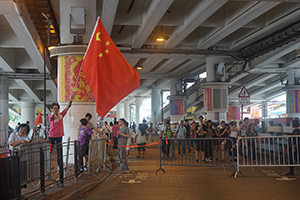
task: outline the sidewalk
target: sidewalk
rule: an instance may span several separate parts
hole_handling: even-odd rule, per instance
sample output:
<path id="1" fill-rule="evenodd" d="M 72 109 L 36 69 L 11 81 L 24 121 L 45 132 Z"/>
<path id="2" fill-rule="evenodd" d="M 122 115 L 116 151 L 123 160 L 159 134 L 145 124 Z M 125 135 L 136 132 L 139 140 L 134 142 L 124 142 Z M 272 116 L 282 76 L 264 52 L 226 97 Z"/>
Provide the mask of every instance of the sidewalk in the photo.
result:
<path id="1" fill-rule="evenodd" d="M 35 181 L 31 184 L 27 184 L 27 189 L 21 188 L 22 198 L 27 199 L 42 199 L 40 200 L 49 199 L 74 199 L 74 197 L 78 197 L 78 193 L 81 194 L 86 192 L 90 190 L 105 180 L 111 173 L 111 162 L 109 156 L 107 156 L 106 165 L 106 169 L 101 169 L 97 174 L 96 169 L 90 168 L 90 172 L 84 172 L 81 177 L 76 180 L 74 178 L 74 169 L 73 164 L 69 165 L 69 170 L 65 171 L 67 172 L 66 177 L 67 177 L 64 181 L 63 186 L 59 185 L 59 183 L 54 180 L 58 180 L 59 176 L 56 172 L 55 168 L 57 165 L 55 160 L 52 161 L 51 164 L 55 169 L 51 170 L 51 180 L 45 181 L 46 186 L 45 191 L 43 195 L 40 194 L 40 191 L 34 192 L 32 191 L 39 189 L 37 185 L 39 181 Z M 51 156 L 51 157 L 56 156 L 55 148 Z"/>

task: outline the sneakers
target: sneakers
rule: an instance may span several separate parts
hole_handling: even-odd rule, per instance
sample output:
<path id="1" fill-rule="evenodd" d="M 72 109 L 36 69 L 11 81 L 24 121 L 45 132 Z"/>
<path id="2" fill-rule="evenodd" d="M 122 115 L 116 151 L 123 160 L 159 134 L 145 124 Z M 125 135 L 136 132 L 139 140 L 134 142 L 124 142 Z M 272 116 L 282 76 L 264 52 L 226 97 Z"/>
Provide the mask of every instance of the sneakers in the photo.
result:
<path id="1" fill-rule="evenodd" d="M 130 170 L 124 170 L 124 173 L 130 173 Z"/>
<path id="2" fill-rule="evenodd" d="M 85 165 L 83 168 L 84 171 L 87 171 L 88 169 Z"/>

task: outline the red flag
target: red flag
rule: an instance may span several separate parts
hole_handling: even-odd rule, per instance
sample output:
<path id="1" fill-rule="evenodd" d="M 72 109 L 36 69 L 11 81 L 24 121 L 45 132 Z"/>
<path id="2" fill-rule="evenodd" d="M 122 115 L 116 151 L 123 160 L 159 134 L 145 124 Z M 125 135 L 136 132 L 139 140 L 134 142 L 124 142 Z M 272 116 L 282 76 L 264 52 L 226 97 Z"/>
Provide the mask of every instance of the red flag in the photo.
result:
<path id="1" fill-rule="evenodd" d="M 81 67 L 84 74 L 96 101 L 96 109 L 98 114 L 103 118 L 108 112 L 112 108 L 121 100 L 135 89 L 139 87 L 140 83 L 139 73 L 131 67 L 122 54 L 113 42 L 107 33 L 99 17 L 98 16 L 97 22 L 95 27 L 87 50 Z"/>
<path id="2" fill-rule="evenodd" d="M 39 113 L 35 120 L 35 127 L 38 125 L 43 123 L 42 117 L 41 113 Z"/>

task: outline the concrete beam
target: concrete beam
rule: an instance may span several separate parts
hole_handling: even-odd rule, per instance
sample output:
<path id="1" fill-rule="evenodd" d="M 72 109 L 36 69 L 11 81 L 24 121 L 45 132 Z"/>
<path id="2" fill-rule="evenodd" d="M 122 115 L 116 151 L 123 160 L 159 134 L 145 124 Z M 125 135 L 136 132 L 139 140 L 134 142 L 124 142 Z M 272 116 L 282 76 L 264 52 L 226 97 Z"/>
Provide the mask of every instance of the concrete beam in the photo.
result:
<path id="1" fill-rule="evenodd" d="M 174 48 L 191 33 L 210 17 L 220 8 L 226 3 L 229 1 L 227 0 L 208 0 L 210 1 L 206 1 L 203 5 L 199 5 L 197 9 L 195 9 L 195 12 L 191 14 L 191 15 L 185 22 L 183 26 L 178 27 L 166 42 L 166 45 L 165 45 L 167 49 L 170 49 Z"/>
<path id="2" fill-rule="evenodd" d="M 19 84 L 30 97 L 36 102 L 40 103 L 42 102 L 38 96 L 33 90 L 28 83 L 23 80 L 19 79 L 14 80 Z"/>
<path id="3" fill-rule="evenodd" d="M 111 35 L 112 28 L 116 13 L 119 1 L 120 0 L 103 0 L 102 9 L 101 19 L 102 23 L 106 30 L 109 35 Z"/>
<path id="4" fill-rule="evenodd" d="M 166 12 L 174 0 L 153 0 L 148 8 L 146 16 L 144 16 L 144 19 L 142 25 L 138 28 L 137 33 L 133 42 L 132 47 L 135 48 L 141 48 L 160 20 Z"/>
<path id="5" fill-rule="evenodd" d="M 248 8 L 244 11 L 237 17 L 217 32 L 209 37 L 205 41 L 198 45 L 198 49 L 206 49 L 212 46 L 226 37 L 232 33 L 240 28 L 266 12 L 281 3 L 282 2 L 266 2 L 260 1 L 258 2 L 254 2 L 254 4 L 249 10 Z"/>

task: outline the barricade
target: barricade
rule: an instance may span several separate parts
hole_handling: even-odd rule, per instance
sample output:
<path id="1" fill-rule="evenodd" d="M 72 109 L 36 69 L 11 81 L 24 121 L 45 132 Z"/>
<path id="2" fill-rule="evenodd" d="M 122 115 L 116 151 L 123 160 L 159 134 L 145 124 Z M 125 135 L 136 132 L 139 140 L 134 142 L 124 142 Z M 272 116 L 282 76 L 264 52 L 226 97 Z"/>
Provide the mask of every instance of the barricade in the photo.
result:
<path id="1" fill-rule="evenodd" d="M 19 156 L 9 156 L 7 152 L 0 152 L 0 199 L 21 199 L 21 187 L 19 175 L 20 173 L 20 160 Z"/>
<path id="2" fill-rule="evenodd" d="M 160 141 L 159 148 L 159 169 L 156 170 L 156 175 L 161 169 L 165 174 L 165 170 L 161 167 L 164 165 L 177 166 L 195 166 L 218 167 L 232 167 L 232 175 L 234 175 L 234 153 L 235 149 L 233 148 L 234 142 L 232 139 L 227 137 L 228 138 L 198 138 L 176 139 L 164 139 Z M 190 149 L 193 143 L 193 149 Z M 195 155 L 198 154 L 198 157 Z M 195 159 L 198 158 L 198 160 Z"/>
<path id="3" fill-rule="evenodd" d="M 17 153 L 20 155 L 21 175 L 21 185 L 24 185 L 40 179 L 40 168 L 41 162 L 43 162 L 43 166 L 44 173 L 50 173 L 51 168 L 50 159 L 49 145 L 49 141 L 44 141 L 42 142 L 35 142 L 22 145 L 18 148 L 19 152 Z M 44 160 L 43 161 L 41 161 L 41 152 L 42 150 Z"/>
<path id="4" fill-rule="evenodd" d="M 88 168 L 87 172 L 84 172 L 80 174 L 78 178 L 79 178 L 83 175 L 89 175 L 87 174 L 93 175 L 98 181 L 98 178 L 92 173 L 91 172 L 91 167 L 95 172 L 99 172 L 101 169 L 106 170 L 106 148 L 105 139 L 95 139 L 90 141 L 89 148 Z M 79 155 L 80 157 L 80 153 L 78 153 Z"/>
<path id="5" fill-rule="evenodd" d="M 237 154 L 237 170 L 235 174 L 235 178 L 243 174 L 240 170 L 241 167 L 287 167 L 300 166 L 300 158 L 299 154 L 300 148 L 300 135 L 288 135 L 286 136 L 268 136 L 260 137 L 242 137 L 237 140 L 237 144 L 239 144 Z"/>

